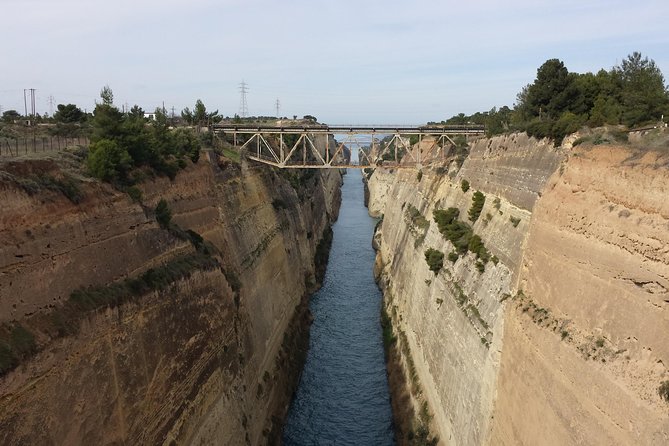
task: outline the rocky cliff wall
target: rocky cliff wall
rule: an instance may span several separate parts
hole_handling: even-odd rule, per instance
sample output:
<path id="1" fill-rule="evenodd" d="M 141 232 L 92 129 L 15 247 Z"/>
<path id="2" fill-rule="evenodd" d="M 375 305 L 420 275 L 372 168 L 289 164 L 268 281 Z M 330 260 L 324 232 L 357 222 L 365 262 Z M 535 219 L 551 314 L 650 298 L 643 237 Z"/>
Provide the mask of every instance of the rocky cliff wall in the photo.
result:
<path id="1" fill-rule="evenodd" d="M 385 216 L 378 234 L 377 273 L 384 291 L 386 307 L 397 333 L 407 375 L 414 376 L 411 392 L 415 406 L 426 402 L 431 413 L 431 428 L 444 444 L 660 444 L 667 439 L 667 406 L 656 392 L 666 373 L 667 302 L 667 216 L 666 205 L 667 174 L 665 158 L 655 154 L 634 154 L 625 149 L 606 148 L 562 150 L 519 134 L 476 141 L 459 173 L 450 177 L 425 168 L 420 176 L 408 169 L 392 173 L 376 170 L 368 181 L 370 213 Z M 430 271 L 423 252 L 430 247 L 448 255 L 454 246 L 442 236 L 431 216 L 434 209 L 458 208 L 465 222 L 475 189 L 486 194 L 485 206 L 473 227 L 497 262 L 489 261 L 479 273 L 474 253 L 461 254 L 453 264 L 445 257 L 443 269 L 436 274 Z M 468 180 L 472 188 L 463 193 L 461 180 Z M 430 223 L 428 229 L 416 215 L 416 211 Z"/>
<path id="2" fill-rule="evenodd" d="M 584 149 L 578 147 L 569 152 L 567 163 L 549 181 L 534 209 L 517 288 L 523 292 L 508 303 L 492 444 L 529 444 L 540 439 L 542 444 L 662 445 L 669 443 L 669 405 L 658 396 L 660 382 L 668 379 L 667 366 L 669 359 L 669 245 L 669 157 L 656 152 L 607 147 Z"/>
<path id="3" fill-rule="evenodd" d="M 263 444 L 276 437 L 307 347 L 309 315 L 305 299 L 318 283 L 314 261 L 322 236 L 338 212 L 341 174 L 333 171 L 303 174 L 280 172 L 254 164 L 238 165 L 212 154 L 180 172 L 175 180 L 158 179 L 140 184 L 143 197 L 140 204 L 108 186 L 89 181 L 79 186 L 82 194 L 77 205 L 53 188 L 26 189 L 26 180 L 33 174 L 61 178 L 60 161 L 34 161 L 5 165 L 0 190 L 5 207 L 0 220 L 0 316 L 5 334 L 19 325 L 35 336 L 35 348 L 18 366 L 0 378 L 0 444 Z M 84 311 L 70 301 L 73 290 L 83 290 L 87 304 L 109 292 L 109 284 L 140 278 L 139 293 Z M 177 229 L 165 230 L 158 225 L 152 211 L 160 199 L 167 200 Z M 196 242 L 199 234 L 206 245 Z M 184 236 L 186 229 L 197 234 Z"/>

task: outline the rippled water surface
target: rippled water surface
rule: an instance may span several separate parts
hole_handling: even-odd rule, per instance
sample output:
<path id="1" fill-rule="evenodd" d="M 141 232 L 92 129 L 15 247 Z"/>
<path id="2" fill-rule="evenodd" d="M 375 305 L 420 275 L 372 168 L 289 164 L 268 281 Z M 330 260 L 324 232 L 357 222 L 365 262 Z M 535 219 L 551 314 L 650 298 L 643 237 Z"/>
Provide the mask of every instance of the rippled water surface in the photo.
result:
<path id="1" fill-rule="evenodd" d="M 375 221 L 369 217 L 363 202 L 363 189 L 360 170 L 348 170 L 342 190 L 342 203 L 339 218 L 333 227 L 334 237 L 323 288 L 312 297 L 310 305 L 314 318 L 311 328 L 310 347 L 297 392 L 290 408 L 283 438 L 286 445 L 393 445 L 392 416 L 385 368 L 380 321 L 381 295 L 373 279 L 372 273 L 375 254 L 370 244 Z"/>

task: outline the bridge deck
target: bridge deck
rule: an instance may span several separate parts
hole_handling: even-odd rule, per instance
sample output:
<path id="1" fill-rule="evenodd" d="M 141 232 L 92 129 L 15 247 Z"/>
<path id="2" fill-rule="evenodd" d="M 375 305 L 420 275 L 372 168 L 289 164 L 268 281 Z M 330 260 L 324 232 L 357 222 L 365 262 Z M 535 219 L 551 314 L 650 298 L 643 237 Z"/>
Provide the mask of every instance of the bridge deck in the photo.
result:
<path id="1" fill-rule="evenodd" d="M 212 126 L 214 130 L 225 133 L 254 134 L 258 133 L 293 134 L 309 133 L 314 134 L 390 134 L 397 133 L 405 135 L 481 135 L 485 133 L 485 127 L 476 125 L 427 126 L 410 126 L 366 125 L 362 126 L 350 125 L 281 126 L 219 124 Z"/>
<path id="2" fill-rule="evenodd" d="M 341 168 L 363 168 L 370 166 L 393 169 L 398 168 L 415 168 L 437 159 L 442 159 L 447 146 L 454 147 L 456 144 L 451 136 L 459 135 L 464 137 L 484 135 L 485 126 L 465 125 L 439 126 L 375 125 L 364 126 L 346 125 L 320 125 L 282 126 L 227 124 L 217 124 L 212 126 L 212 132 L 233 137 L 233 144 L 236 149 L 239 135 L 244 141 L 239 150 L 253 150 L 256 154 L 248 157 L 252 160 L 281 168 L 311 168 L 318 169 Z M 360 135 L 371 136 L 369 153 L 362 150 L 357 153 L 364 159 L 362 164 L 351 163 L 350 154 L 346 155 L 346 145 L 352 143 L 359 145 Z M 414 152 L 409 136 L 417 136 L 419 142 L 426 136 L 431 136 L 431 145 L 423 155 L 421 148 Z M 331 147 L 330 142 L 331 135 L 343 135 L 344 141 L 335 142 L 335 147 Z M 317 149 L 315 139 L 319 135 L 324 138 L 325 148 Z M 401 162 L 405 152 L 408 159 Z M 376 142 L 384 134 L 383 141 Z M 388 158 L 392 158 L 392 162 L 388 164 Z"/>

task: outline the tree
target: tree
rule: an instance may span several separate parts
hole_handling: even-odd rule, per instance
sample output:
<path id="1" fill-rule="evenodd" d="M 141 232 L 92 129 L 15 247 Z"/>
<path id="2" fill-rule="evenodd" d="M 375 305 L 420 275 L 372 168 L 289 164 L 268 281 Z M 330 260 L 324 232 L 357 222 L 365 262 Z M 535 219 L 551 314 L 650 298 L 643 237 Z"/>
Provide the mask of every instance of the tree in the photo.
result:
<path id="1" fill-rule="evenodd" d="M 91 143 L 89 155 L 87 159 L 87 165 L 92 175 L 104 181 L 114 182 L 123 179 L 126 175 L 131 166 L 131 158 L 127 151 L 121 147 L 114 141 L 106 139 L 102 139 L 98 141 Z"/>
<path id="2" fill-rule="evenodd" d="M 567 110 L 554 124 L 551 132 L 556 141 L 560 141 L 567 135 L 576 132 L 585 122 L 587 118 L 587 115 L 577 115 Z"/>
<path id="3" fill-rule="evenodd" d="M 146 163 L 151 159 L 152 155 L 150 140 L 150 136 L 146 128 L 147 120 L 144 115 L 143 109 L 135 104 L 124 117 L 121 124 L 121 133 L 120 144 L 125 147 L 132 159 L 134 165 L 141 165 Z"/>
<path id="4" fill-rule="evenodd" d="M 104 105 L 109 105 L 110 107 L 113 103 L 113 93 L 111 89 L 108 85 L 107 85 L 102 88 L 100 95 Z"/>
<path id="5" fill-rule="evenodd" d="M 187 107 L 182 110 L 181 115 L 184 120 L 187 124 L 192 125 L 194 121 L 193 112 L 192 114 L 191 110 Z"/>
<path id="6" fill-rule="evenodd" d="M 13 110 L 6 110 L 2 115 L 2 121 L 6 123 L 12 123 L 17 120 L 21 118 L 21 116 L 17 111 L 12 109 Z"/>
<path id="7" fill-rule="evenodd" d="M 205 124 L 208 116 L 205 105 L 203 103 L 200 99 L 197 99 L 194 110 L 193 115 L 193 119 L 195 123 L 199 126 L 201 126 Z"/>
<path id="8" fill-rule="evenodd" d="M 512 115 L 511 109 L 507 106 L 503 106 L 498 110 L 494 107 L 489 111 L 485 117 L 484 122 L 486 129 L 487 135 L 490 136 L 501 134 L 509 129 Z"/>
<path id="9" fill-rule="evenodd" d="M 529 86 L 526 98 L 530 116 L 535 117 L 544 117 L 548 119 L 555 119 L 561 115 L 568 107 L 572 99 L 577 96 L 577 91 L 573 84 L 574 78 L 568 71 L 563 62 L 558 59 L 548 59 L 537 71 L 537 76 L 533 84 Z"/>
<path id="10" fill-rule="evenodd" d="M 601 95 L 596 99 L 590 112 L 589 125 L 595 127 L 601 126 L 605 124 L 619 124 L 622 111 L 622 107 L 614 97 L 608 97 Z"/>
<path id="11" fill-rule="evenodd" d="M 103 101 L 102 104 L 96 104 L 93 114 L 92 124 L 93 130 L 91 138 L 93 142 L 105 139 L 117 141 L 123 136 L 122 127 L 124 117 L 120 110 L 112 104 L 113 98 L 112 90 L 106 85 L 101 91 L 100 95 Z"/>
<path id="12" fill-rule="evenodd" d="M 195 136 L 191 130 L 183 128 L 179 128 L 174 133 L 174 144 L 178 153 L 183 153 L 190 158 L 193 163 L 197 163 L 199 159 L 201 144 L 199 139 Z"/>
<path id="13" fill-rule="evenodd" d="M 59 123 L 65 123 L 63 124 L 73 123 L 77 123 L 85 121 L 85 115 L 83 111 L 74 104 L 57 104 L 57 110 L 54 114 L 54 120 Z"/>
<path id="14" fill-rule="evenodd" d="M 647 122 L 659 120 L 662 114 L 667 108 L 669 104 L 669 95 L 665 86 L 663 76 L 660 70 L 656 65 L 654 61 L 642 56 L 640 52 L 634 52 L 622 61 L 621 65 L 613 69 L 612 75 L 620 82 L 621 90 L 622 120 L 626 125 L 633 126 Z"/>
<path id="15" fill-rule="evenodd" d="M 191 111 L 187 106 L 181 113 L 183 119 L 190 125 L 196 125 L 199 132 L 199 127 L 205 126 L 214 123 L 221 122 L 222 116 L 218 114 L 218 110 L 211 112 L 207 112 L 206 107 L 200 99 L 197 99 L 194 109 Z"/>

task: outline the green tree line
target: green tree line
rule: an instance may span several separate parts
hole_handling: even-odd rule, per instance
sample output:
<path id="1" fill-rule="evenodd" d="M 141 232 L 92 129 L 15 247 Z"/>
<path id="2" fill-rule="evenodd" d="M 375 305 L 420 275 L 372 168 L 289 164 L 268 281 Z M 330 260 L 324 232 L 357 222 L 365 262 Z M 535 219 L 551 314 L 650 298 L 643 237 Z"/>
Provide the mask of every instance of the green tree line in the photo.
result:
<path id="1" fill-rule="evenodd" d="M 535 80 L 521 89 L 517 96 L 513 109 L 506 106 L 468 115 L 462 113 L 442 122 L 449 124 L 484 124 L 490 136 L 511 131 L 526 131 L 529 135 L 541 138 L 550 137 L 559 142 L 566 135 L 574 132 L 583 126 L 598 127 L 606 124 L 615 125 L 621 124 L 631 128 L 657 122 L 665 115 L 669 115 L 669 92 L 662 73 L 653 60 L 635 51 L 615 67 L 608 70 L 601 69 L 595 74 L 570 72 L 560 59 L 549 59 L 538 68 Z"/>
<path id="2" fill-rule="evenodd" d="M 143 109 L 136 105 L 123 114 L 113 103 L 113 91 L 108 87 L 104 87 L 100 94 L 102 101 L 96 105 L 91 121 L 91 142 L 87 161 L 87 165 L 92 175 L 106 181 L 123 185 L 133 184 L 146 171 L 138 168 L 147 168 L 151 171 L 166 175 L 172 180 L 180 169 L 186 167 L 188 158 L 192 163 L 199 160 L 200 142 L 191 129 L 183 128 L 172 129 L 164 112 L 157 108 L 155 112 L 155 120 L 146 119 Z"/>

